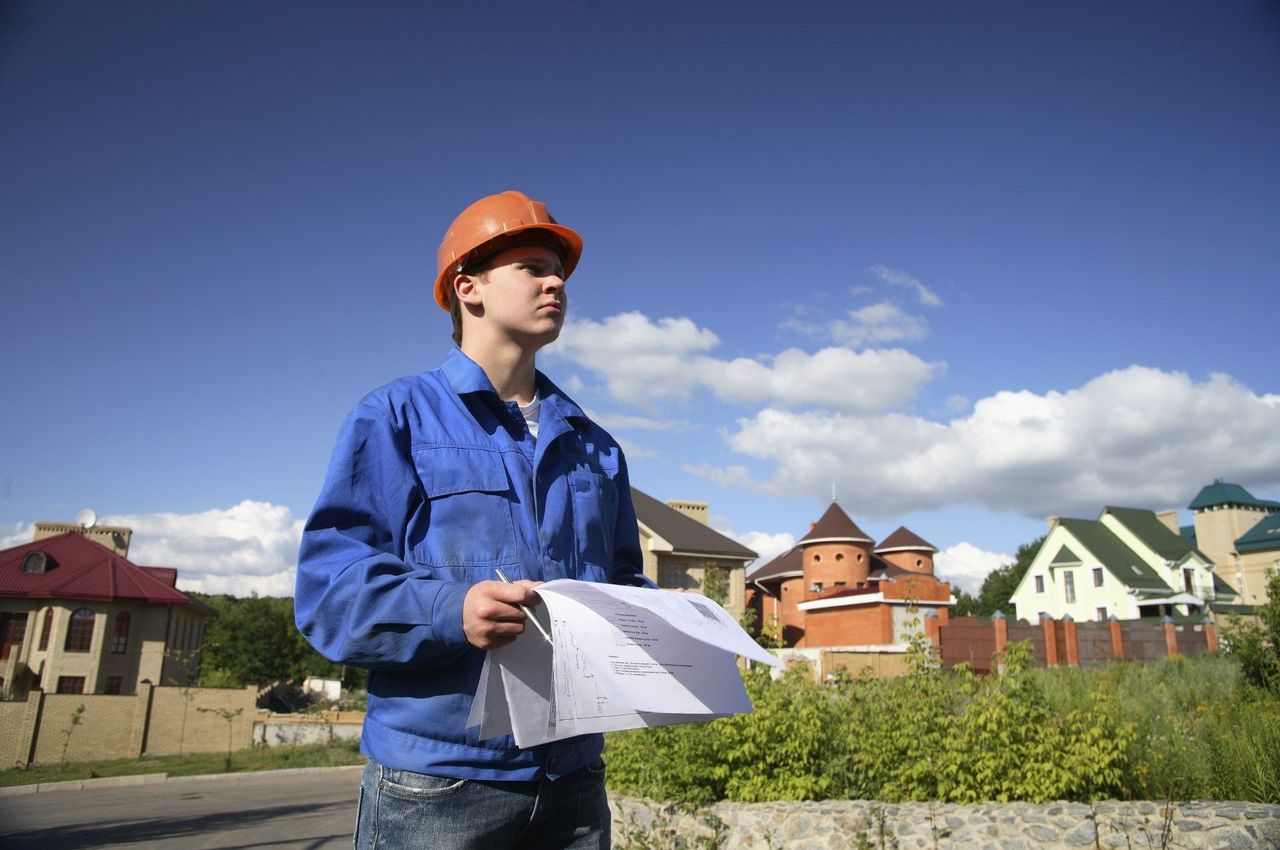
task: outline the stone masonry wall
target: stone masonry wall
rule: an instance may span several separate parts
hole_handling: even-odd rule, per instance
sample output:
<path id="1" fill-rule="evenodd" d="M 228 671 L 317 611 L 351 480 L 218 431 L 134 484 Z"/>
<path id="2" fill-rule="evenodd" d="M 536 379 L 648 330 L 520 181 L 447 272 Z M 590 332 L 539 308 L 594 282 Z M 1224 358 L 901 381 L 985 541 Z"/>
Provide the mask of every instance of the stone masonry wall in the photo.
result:
<path id="1" fill-rule="evenodd" d="M 1232 802 L 1202 802 L 1182 803 L 1125 802 L 1028 804 L 1024 803 L 963 805 L 918 803 L 889 804 L 861 801 L 744 804 L 723 802 L 688 813 L 668 804 L 612 795 L 614 850 L 663 850 L 679 848 L 743 848 L 747 850 L 830 850 L 856 848 L 916 850 L 1078 850 L 1082 848 L 1123 848 L 1130 850 L 1215 850 L 1222 847 L 1243 850 L 1274 850 L 1280 847 L 1280 806 Z"/>

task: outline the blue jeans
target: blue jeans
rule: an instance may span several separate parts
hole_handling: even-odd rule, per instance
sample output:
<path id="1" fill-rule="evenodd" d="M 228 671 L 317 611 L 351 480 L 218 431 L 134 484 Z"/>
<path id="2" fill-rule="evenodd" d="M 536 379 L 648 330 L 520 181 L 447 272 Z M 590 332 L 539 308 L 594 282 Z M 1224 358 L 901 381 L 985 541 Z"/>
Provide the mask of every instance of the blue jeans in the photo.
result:
<path id="1" fill-rule="evenodd" d="M 356 850 L 403 850 L 427 848 L 458 850 L 606 850 L 610 847 L 610 816 L 604 784 L 605 771 L 603 761 L 553 781 L 499 782 L 445 778 L 389 768 L 370 760 L 362 776 L 354 844 Z"/>

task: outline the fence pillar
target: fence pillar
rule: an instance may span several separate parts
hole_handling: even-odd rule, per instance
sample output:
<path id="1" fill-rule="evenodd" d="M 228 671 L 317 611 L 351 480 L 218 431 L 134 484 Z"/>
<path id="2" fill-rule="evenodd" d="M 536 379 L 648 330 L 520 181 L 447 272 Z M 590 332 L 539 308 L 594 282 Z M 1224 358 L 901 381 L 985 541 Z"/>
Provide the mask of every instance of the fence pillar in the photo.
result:
<path id="1" fill-rule="evenodd" d="M 27 768 L 34 760 L 44 704 L 45 692 L 38 687 L 29 691 L 26 698 L 24 715 L 21 724 L 21 728 L 16 731 L 26 743 L 25 748 L 18 748 L 19 756 L 15 767 Z"/>
<path id="2" fill-rule="evenodd" d="M 925 612 L 923 620 L 925 637 L 934 648 L 941 650 L 940 627 L 940 619 L 935 611 L 930 610 Z M 887 611 L 889 606 L 885 606 Z"/>
<path id="3" fill-rule="evenodd" d="M 154 685 L 148 681 L 144 681 L 137 688 L 130 739 L 130 750 L 135 758 L 144 755 L 150 720 Z"/>
<path id="4" fill-rule="evenodd" d="M 1207 652 L 1216 652 L 1219 648 L 1219 642 L 1215 624 L 1206 616 L 1204 620 L 1203 632 L 1205 636 L 1206 648 Z"/>
<path id="5" fill-rule="evenodd" d="M 1008 645 L 1008 622 L 1006 616 L 998 610 L 992 615 L 992 623 L 994 634 L 994 653 L 993 662 L 997 672 L 1004 673 L 1003 655 Z"/>
<path id="6" fill-rule="evenodd" d="M 1079 657 L 1076 625 L 1073 618 L 1069 614 L 1064 616 L 1062 623 L 1064 631 L 1066 655 L 1066 663 L 1070 666 L 1079 666 Z"/>
<path id="7" fill-rule="evenodd" d="M 1117 616 L 1113 614 L 1108 617 L 1108 622 L 1112 648 L 1113 657 L 1118 660 L 1124 660 L 1124 648 L 1123 631 Z"/>
<path id="8" fill-rule="evenodd" d="M 1057 666 L 1059 661 L 1056 642 L 1055 625 L 1054 619 L 1050 617 L 1045 617 L 1041 622 L 1044 637 L 1046 666 Z"/>
<path id="9" fill-rule="evenodd" d="M 1171 616 L 1166 615 L 1163 619 L 1163 627 L 1166 649 L 1166 654 L 1171 657 L 1179 654 L 1177 646 L 1176 628 Z"/>

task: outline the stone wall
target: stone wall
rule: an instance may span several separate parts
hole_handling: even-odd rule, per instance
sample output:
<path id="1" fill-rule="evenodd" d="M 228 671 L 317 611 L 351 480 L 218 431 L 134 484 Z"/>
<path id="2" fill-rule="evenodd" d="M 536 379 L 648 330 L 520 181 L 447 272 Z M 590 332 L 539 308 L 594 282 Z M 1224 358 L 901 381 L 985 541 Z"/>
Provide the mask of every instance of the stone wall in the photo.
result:
<path id="1" fill-rule="evenodd" d="M 1055 803 L 1038 805 L 1025 803 L 964 805 L 919 803 L 889 804 L 861 801 L 808 803 L 716 804 L 687 814 L 668 804 L 612 795 L 614 850 L 663 850 L 679 848 L 743 848 L 747 850 L 830 850 L 856 848 L 916 850 L 1042 850 L 1078 850 L 1082 848 L 1124 848 L 1130 850 L 1238 848 L 1242 850 L 1273 850 L 1280 847 L 1280 806 L 1232 802 L 1157 803 L 1147 802 Z"/>

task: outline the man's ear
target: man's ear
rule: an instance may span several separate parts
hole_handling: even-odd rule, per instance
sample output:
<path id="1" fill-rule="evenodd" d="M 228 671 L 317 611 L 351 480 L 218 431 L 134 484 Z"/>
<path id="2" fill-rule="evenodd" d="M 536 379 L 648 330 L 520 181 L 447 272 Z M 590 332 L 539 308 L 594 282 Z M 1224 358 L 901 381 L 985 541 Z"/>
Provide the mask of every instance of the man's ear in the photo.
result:
<path id="1" fill-rule="evenodd" d="M 452 285 L 460 303 L 468 305 L 477 306 L 482 305 L 482 298 L 479 291 L 478 280 L 477 276 L 458 272 L 454 277 Z"/>

